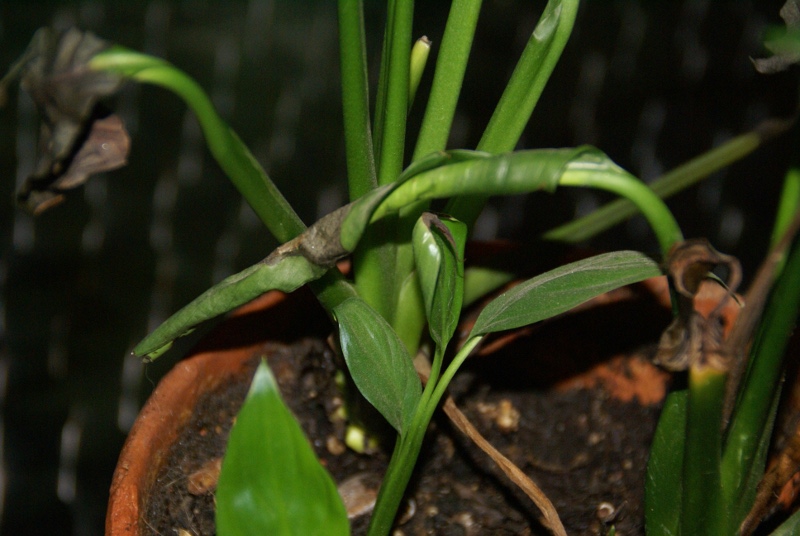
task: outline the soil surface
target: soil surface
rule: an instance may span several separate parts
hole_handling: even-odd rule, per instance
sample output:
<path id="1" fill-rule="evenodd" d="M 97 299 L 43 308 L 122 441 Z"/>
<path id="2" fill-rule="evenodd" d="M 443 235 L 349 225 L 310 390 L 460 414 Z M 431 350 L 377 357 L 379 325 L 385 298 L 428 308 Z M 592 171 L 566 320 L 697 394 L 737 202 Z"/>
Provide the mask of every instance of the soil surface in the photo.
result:
<path id="1" fill-rule="evenodd" d="M 539 326 L 491 356 L 479 356 L 469 359 L 450 387 L 457 404 L 483 435 L 541 487 L 556 507 L 569 535 L 602 535 L 614 526 L 620 535 L 643 534 L 643 489 L 647 454 L 668 378 L 648 363 L 647 350 L 669 320 L 669 313 L 653 309 L 657 317 L 642 322 L 642 311 L 623 303 L 574 315 Z M 539 514 L 528 498 L 512 485 L 486 456 L 440 414 L 435 417 L 399 519 L 397 535 L 549 534 L 538 522 Z M 264 355 L 277 379 L 286 402 L 300 422 L 321 461 L 348 495 L 347 506 L 352 514 L 353 535 L 366 533 L 369 508 L 388 460 L 386 453 L 357 454 L 343 445 L 344 422 L 335 416 L 342 398 L 334 382 L 335 358 L 323 340 L 306 338 L 289 345 L 267 344 L 252 357 L 252 371 Z M 215 393 L 204 398 L 171 454 L 148 507 L 144 523 L 153 535 L 214 535 L 214 487 L 228 432 L 249 387 L 248 383 L 226 383 Z M 634 349 L 641 350 L 632 357 L 620 357 Z"/>

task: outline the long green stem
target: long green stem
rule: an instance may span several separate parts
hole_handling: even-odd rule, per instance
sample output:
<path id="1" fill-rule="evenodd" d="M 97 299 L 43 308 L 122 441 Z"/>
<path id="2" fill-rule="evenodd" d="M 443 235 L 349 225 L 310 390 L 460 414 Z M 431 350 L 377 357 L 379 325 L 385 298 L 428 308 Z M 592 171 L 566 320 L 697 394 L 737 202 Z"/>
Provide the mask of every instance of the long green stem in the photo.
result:
<path id="1" fill-rule="evenodd" d="M 382 536 L 388 534 L 415 466 L 428 425 L 438 404 L 455 372 L 483 338 L 475 336 L 462 347 L 439 381 L 428 381 L 419 404 L 407 432 L 399 437 L 388 468 L 383 480 L 370 523 L 368 535 L 373 536 Z"/>
<path id="2" fill-rule="evenodd" d="M 114 72 L 139 82 L 157 85 L 172 91 L 182 98 L 197 116 L 206 139 L 210 151 L 222 169 L 242 194 L 275 238 L 282 242 L 289 241 L 304 231 L 306 227 L 245 145 L 223 120 L 218 115 L 207 95 L 193 79 L 166 61 L 120 47 L 113 47 L 94 57 L 90 63 L 91 68 Z M 343 278 L 340 272 L 334 269 L 311 285 L 323 306 L 329 311 L 346 298 L 355 294 L 354 289 Z"/>
<path id="3" fill-rule="evenodd" d="M 751 350 L 750 367 L 741 389 L 741 395 L 728 431 L 722 463 L 726 489 L 735 490 L 740 487 L 748 469 L 755 459 L 766 423 L 770 422 L 769 416 L 773 400 L 779 387 L 786 344 L 794 328 L 800 309 L 800 245 L 795 241 L 782 272 L 772 293 Z"/>
<path id="4" fill-rule="evenodd" d="M 692 159 L 650 183 L 650 187 L 660 198 L 665 199 L 689 187 L 719 170 L 743 158 L 751 153 L 763 143 L 762 137 L 757 130 L 736 137 L 715 148 Z M 546 232 L 543 239 L 572 243 L 581 242 L 599 234 L 638 213 L 637 207 L 627 199 L 618 199 L 608 203 L 592 213 Z"/>
<path id="5" fill-rule="evenodd" d="M 116 46 L 95 56 L 89 64 L 92 69 L 113 72 L 140 82 L 154 84 L 170 90 L 182 98 L 197 116 L 211 152 L 225 173 L 239 190 L 276 239 L 281 242 L 288 241 L 305 231 L 305 225 L 258 163 L 241 140 L 219 116 L 205 93 L 196 82 L 180 70 L 163 60 Z"/>
<path id="6" fill-rule="evenodd" d="M 359 0 L 339 0 L 339 24 L 344 128 L 348 173 L 349 194 L 351 202 L 367 193 L 377 185 L 369 112 L 369 103 L 365 36 L 363 16 L 363 2 Z"/>
<path id="7" fill-rule="evenodd" d="M 676 242 L 683 240 L 683 236 L 677 223 L 669 210 L 661 199 L 645 184 L 631 175 L 617 171 L 583 170 L 578 165 L 567 169 L 559 181 L 559 186 L 575 186 L 599 188 L 612 192 L 624 197 L 638 207 L 645 217 L 656 235 L 662 252 L 665 256 Z"/>
<path id="8" fill-rule="evenodd" d="M 388 49 L 384 56 L 388 64 L 382 65 L 385 75 L 380 82 L 382 86 L 379 90 L 379 98 L 383 96 L 382 107 L 375 110 L 382 116 L 376 119 L 376 125 L 380 125 L 380 142 L 374 145 L 378 156 L 378 185 L 394 182 L 402 171 L 408 104 L 409 76 L 409 66 L 412 43 L 413 0 L 391 0 L 389 6 L 386 31 L 388 35 L 384 45 Z"/>
<path id="9" fill-rule="evenodd" d="M 476 149 L 493 153 L 503 153 L 514 149 L 571 34 L 578 8 L 579 0 L 550 0 L 547 5 L 523 53 Z M 488 198 L 484 196 L 470 196 L 453 199 L 445 211 L 472 227 Z"/>
<path id="10" fill-rule="evenodd" d="M 428 154 L 445 149 L 449 136 L 467 65 L 481 6 L 483 0 L 453 0 L 437 57 L 433 81 L 425 112 L 413 155 L 412 162 Z"/>
<path id="11" fill-rule="evenodd" d="M 441 44 L 439 48 L 432 86 L 413 156 L 412 163 L 432 152 L 445 149 L 460 93 L 481 5 L 481 0 L 455 0 L 451 6 Z M 429 206 L 429 202 L 424 201 L 411 205 L 402 211 L 398 234 L 394 277 L 396 286 L 406 280 L 413 269 L 413 256 L 410 244 L 404 241 L 404 237 L 410 236 L 410 232 L 419 215 Z M 424 317 L 405 314 L 405 310 L 415 305 L 402 303 L 402 298 L 397 305 L 395 318 L 391 321 L 394 326 L 401 327 L 408 335 L 407 344 L 418 344 L 424 325 Z"/>
<path id="12" fill-rule="evenodd" d="M 394 182 L 402 171 L 407 117 L 413 5 L 413 0 L 389 0 L 380 78 L 375 113 L 375 149 L 378 185 Z M 388 321 L 392 323 L 398 294 L 404 278 L 395 276 L 397 265 L 397 247 L 394 222 L 388 222 L 368 230 L 355 254 L 355 279 L 360 295 Z"/>
<path id="13" fill-rule="evenodd" d="M 683 480 L 684 490 L 681 517 L 681 534 L 685 536 L 723 536 L 730 533 L 724 530 L 729 521 L 724 510 L 721 489 L 720 462 L 722 450 L 721 422 L 726 373 L 703 365 L 694 365 L 689 372 L 689 387 L 683 472 Z"/>
<path id="14" fill-rule="evenodd" d="M 800 205 L 800 169 L 793 167 L 787 172 L 784 182 L 772 234 L 770 242 L 771 248 L 774 248 L 783 236 L 797 212 Z"/>

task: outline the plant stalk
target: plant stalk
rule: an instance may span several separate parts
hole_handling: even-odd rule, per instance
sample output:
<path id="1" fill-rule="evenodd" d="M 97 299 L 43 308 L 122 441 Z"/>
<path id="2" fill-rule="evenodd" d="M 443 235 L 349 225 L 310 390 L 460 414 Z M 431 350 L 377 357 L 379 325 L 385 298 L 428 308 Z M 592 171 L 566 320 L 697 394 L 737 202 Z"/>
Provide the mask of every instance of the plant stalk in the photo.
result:
<path id="1" fill-rule="evenodd" d="M 380 489 L 368 531 L 369 536 L 383 536 L 389 534 L 395 517 L 414 469 L 429 423 L 449 383 L 456 371 L 472 351 L 481 341 L 483 337 L 474 337 L 465 343 L 438 382 L 429 381 L 426 385 L 414 416 L 406 433 L 401 435 L 398 439 Z"/>
<path id="2" fill-rule="evenodd" d="M 721 418 L 726 376 L 726 372 L 715 369 L 704 364 L 698 364 L 691 367 L 689 373 L 689 386 L 683 471 L 683 485 L 684 489 L 681 516 L 681 536 L 693 536 L 726 535 L 724 528 L 728 519 L 723 507 L 721 488 L 720 463 L 722 448 Z"/>
<path id="3" fill-rule="evenodd" d="M 89 64 L 90 68 L 115 73 L 142 83 L 148 83 L 166 88 L 181 97 L 197 116 L 206 139 L 210 151 L 222 169 L 245 198 L 268 229 L 279 242 L 287 242 L 302 233 L 306 227 L 302 221 L 265 172 L 246 146 L 233 131 L 219 116 L 207 95 L 197 83 L 182 71 L 163 60 L 118 46 L 114 46 L 94 57 Z"/>
<path id="4" fill-rule="evenodd" d="M 690 160 L 650 183 L 649 186 L 661 199 L 665 199 L 691 186 L 719 170 L 747 156 L 764 143 L 757 130 L 736 137 L 709 151 Z M 542 235 L 543 239 L 570 243 L 577 243 L 590 239 L 638 213 L 638 208 L 628 199 L 615 199 L 591 213 L 548 231 Z"/>
<path id="5" fill-rule="evenodd" d="M 369 101 L 365 37 L 363 14 L 363 2 L 359 0 L 339 0 L 339 23 L 343 113 L 344 129 L 348 174 L 349 198 L 352 202 L 376 187 L 377 183 L 369 111 Z"/>
<path id="6" fill-rule="evenodd" d="M 478 150 L 497 154 L 514 150 L 529 120 L 545 86 L 551 75 L 571 34 L 579 4 L 579 0 L 550 0 L 546 6 L 534 31 L 531 36 L 477 147 Z M 452 199 L 445 211 L 465 223 L 471 228 L 489 197 L 483 196 L 468 196 Z"/>
<path id="7" fill-rule="evenodd" d="M 597 188 L 610 191 L 625 198 L 631 202 L 642 212 L 656 235 L 662 254 L 666 257 L 673 245 L 683 239 L 680 228 L 669 210 L 661 199 L 645 184 L 628 173 L 622 173 L 618 170 L 610 170 L 606 172 L 595 170 L 583 170 L 578 166 L 567 169 L 559 181 L 559 186 L 576 186 Z"/>

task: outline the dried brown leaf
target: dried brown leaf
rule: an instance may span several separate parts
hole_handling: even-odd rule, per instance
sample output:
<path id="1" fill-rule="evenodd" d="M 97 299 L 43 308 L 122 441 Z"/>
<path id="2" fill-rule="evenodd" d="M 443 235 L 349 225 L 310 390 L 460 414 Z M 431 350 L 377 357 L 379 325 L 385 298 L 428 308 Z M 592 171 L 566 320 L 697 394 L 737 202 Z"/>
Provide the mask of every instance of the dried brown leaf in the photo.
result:
<path id="1" fill-rule="evenodd" d="M 741 282 L 741 268 L 737 258 L 717 252 L 705 239 L 695 239 L 682 242 L 674 247 L 666 262 L 666 269 L 675 290 L 678 314 L 662 335 L 654 362 L 670 370 L 676 371 L 685 370 L 694 365 L 709 366 L 722 370 L 727 369 L 729 360 L 722 350 L 722 330 L 721 313 L 722 309 Z M 728 271 L 727 284 L 728 290 L 711 311 L 704 314 L 698 310 L 695 300 L 703 281 L 707 280 L 709 272 L 719 266 L 726 266 Z"/>
<path id="2" fill-rule="evenodd" d="M 5 101 L 6 89 L 10 82 L 19 79 L 21 87 L 29 93 L 42 119 L 35 170 L 27 179 L 18 193 L 18 202 L 36 215 L 61 201 L 64 191 L 82 184 L 91 174 L 117 168 L 125 164 L 130 142 L 119 118 L 103 112 L 98 103 L 100 99 L 116 92 L 124 80 L 119 76 L 91 70 L 87 64 L 95 55 L 109 47 L 109 43 L 87 32 L 72 29 L 62 32 L 43 27 L 37 32 L 23 55 L 0 82 L 0 104 Z"/>

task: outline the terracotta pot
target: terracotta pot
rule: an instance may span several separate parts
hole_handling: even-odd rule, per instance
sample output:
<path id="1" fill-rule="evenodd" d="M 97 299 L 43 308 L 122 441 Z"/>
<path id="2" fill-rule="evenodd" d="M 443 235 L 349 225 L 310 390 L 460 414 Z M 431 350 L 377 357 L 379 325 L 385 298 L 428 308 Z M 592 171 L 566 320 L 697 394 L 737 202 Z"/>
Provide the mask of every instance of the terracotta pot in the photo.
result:
<path id="1" fill-rule="evenodd" d="M 269 341 L 291 342 L 304 334 L 325 337 L 331 326 L 311 294 L 302 290 L 288 299 L 282 293 L 272 292 L 239 309 L 208 336 L 192 354 L 177 365 L 165 376 L 145 405 L 127 439 L 113 477 L 106 522 L 106 534 L 112 536 L 137 535 L 149 493 L 165 460 L 170 447 L 191 415 L 196 403 L 203 393 L 212 390 L 247 368 L 247 361 Z M 584 389 L 599 385 L 620 401 L 635 398 L 643 405 L 658 403 L 666 393 L 669 375 L 649 363 L 641 354 L 593 362 L 567 363 L 555 354 L 564 348 L 555 348 L 548 364 L 547 348 L 542 352 L 541 345 L 536 349 L 537 361 L 536 375 L 513 371 L 513 365 L 505 371 L 528 378 L 537 377 L 556 389 Z M 665 278 L 661 277 L 605 294 L 578 308 L 578 312 L 604 306 L 630 302 L 635 308 L 643 295 L 651 310 L 658 311 L 664 323 L 654 327 L 656 332 L 668 323 L 669 297 Z M 535 326 L 497 336 L 481 353 L 506 346 L 512 342 L 527 344 L 531 330 L 537 331 Z M 490 364 L 481 374 L 492 374 L 491 369 L 499 367 Z M 712 296 L 709 307 L 716 303 Z M 482 362 L 480 356 L 473 361 Z"/>
<path id="2" fill-rule="evenodd" d="M 290 300 L 282 292 L 270 292 L 238 309 L 214 330 L 191 352 L 190 356 L 178 363 L 160 382 L 144 406 L 131 430 L 120 455 L 112 481 L 106 521 L 106 534 L 110 536 L 140 535 L 140 523 L 149 493 L 172 445 L 191 416 L 195 405 L 203 394 L 213 390 L 246 369 L 247 361 L 262 348 L 266 341 L 288 341 L 294 337 L 306 334 L 325 335 L 326 317 L 310 294 L 303 291 L 295 293 Z"/>

